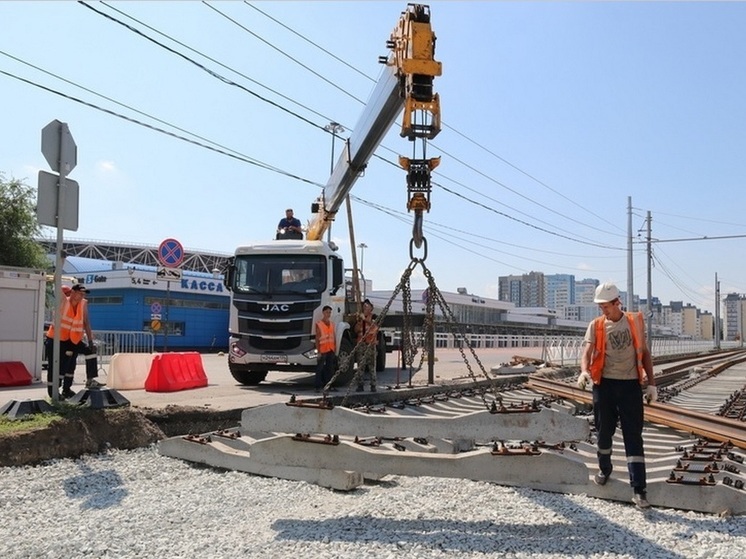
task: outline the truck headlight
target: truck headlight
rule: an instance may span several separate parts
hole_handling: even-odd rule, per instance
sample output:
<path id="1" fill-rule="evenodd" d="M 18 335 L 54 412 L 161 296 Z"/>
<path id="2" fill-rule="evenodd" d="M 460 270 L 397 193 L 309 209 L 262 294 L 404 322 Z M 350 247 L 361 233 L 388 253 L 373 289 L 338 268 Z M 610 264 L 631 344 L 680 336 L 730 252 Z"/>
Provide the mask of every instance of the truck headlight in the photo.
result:
<path id="1" fill-rule="evenodd" d="M 310 350 L 302 353 L 303 356 L 309 359 L 313 360 L 318 358 L 319 354 L 316 349 L 317 348 L 314 348 Z"/>
<path id="2" fill-rule="evenodd" d="M 239 347 L 238 343 L 233 343 L 230 348 L 231 354 L 232 354 L 238 357 L 243 357 L 247 353 Z"/>

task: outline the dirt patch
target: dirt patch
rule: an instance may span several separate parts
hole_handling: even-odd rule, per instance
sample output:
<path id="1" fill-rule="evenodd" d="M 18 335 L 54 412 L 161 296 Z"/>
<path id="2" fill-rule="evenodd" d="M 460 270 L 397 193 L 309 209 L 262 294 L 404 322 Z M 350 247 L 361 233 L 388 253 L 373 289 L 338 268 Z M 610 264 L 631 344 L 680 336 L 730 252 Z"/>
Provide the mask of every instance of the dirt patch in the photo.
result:
<path id="1" fill-rule="evenodd" d="M 0 467 L 30 465 L 57 458 L 76 458 L 82 455 L 102 452 L 110 448 L 129 449 L 145 447 L 167 437 L 188 434 L 197 434 L 238 426 L 242 410 L 215 411 L 189 407 L 169 406 L 165 409 L 133 408 L 98 410 L 81 410 L 72 417 L 61 417 L 51 423 L 48 427 L 0 435 Z"/>

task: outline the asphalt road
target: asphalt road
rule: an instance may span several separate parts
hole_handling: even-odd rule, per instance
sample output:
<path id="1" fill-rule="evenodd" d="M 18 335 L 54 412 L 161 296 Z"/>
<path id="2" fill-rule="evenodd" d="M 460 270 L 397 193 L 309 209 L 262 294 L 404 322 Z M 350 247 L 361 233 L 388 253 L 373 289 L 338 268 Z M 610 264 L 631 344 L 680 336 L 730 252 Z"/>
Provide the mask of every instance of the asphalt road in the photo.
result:
<path id="1" fill-rule="evenodd" d="M 202 361 L 208 380 L 208 387 L 172 392 L 148 392 L 143 389 L 117 391 L 134 406 L 161 409 L 170 405 L 202 407 L 215 410 L 232 410 L 288 401 L 291 395 L 302 398 L 316 397 L 313 374 L 300 373 L 270 372 L 266 380 L 259 385 L 250 387 L 241 385 L 234 380 L 228 369 L 226 355 L 202 354 Z M 448 385 L 472 382 L 468 369 L 458 349 L 437 349 L 433 371 L 433 382 L 429 384 L 427 363 L 419 370 L 410 372 L 397 367 L 398 357 L 396 353 L 387 354 L 387 369 L 378 374 L 379 390 L 394 391 L 411 387 L 422 387 L 430 385 Z M 478 349 L 477 356 L 486 371 L 510 361 L 515 355 L 537 359 L 541 357 L 542 348 Z M 37 400 L 47 398 L 46 386 L 42 381 L 23 387 L 0 387 L 0 406 L 11 400 Z M 73 391 L 84 390 L 84 368 L 79 364 Z M 465 351 L 473 372 L 479 379 L 484 378 L 480 368 L 469 351 Z M 105 373 L 98 378 L 105 382 Z M 346 389 L 340 389 L 340 393 L 344 394 Z M 419 363 L 419 355 L 414 362 Z"/>

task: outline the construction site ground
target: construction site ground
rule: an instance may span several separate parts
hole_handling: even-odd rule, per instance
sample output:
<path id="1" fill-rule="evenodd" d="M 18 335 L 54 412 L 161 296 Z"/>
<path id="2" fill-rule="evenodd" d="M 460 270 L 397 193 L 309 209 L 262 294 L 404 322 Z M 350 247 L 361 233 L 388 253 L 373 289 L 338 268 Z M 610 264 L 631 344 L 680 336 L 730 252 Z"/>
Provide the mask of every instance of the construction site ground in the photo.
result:
<path id="1" fill-rule="evenodd" d="M 227 357 L 222 354 L 202 354 L 202 361 L 208 380 L 208 387 L 174 392 L 148 392 L 143 389 L 120 391 L 133 407 L 141 408 L 164 409 L 173 406 L 196 407 L 219 411 L 238 410 L 269 403 L 287 402 L 291 394 L 301 398 L 312 398 L 316 396 L 314 389 L 314 375 L 306 373 L 270 372 L 266 380 L 257 386 L 243 386 L 235 381 L 228 370 Z M 404 392 L 411 387 L 428 387 L 428 368 L 425 362 L 420 370 L 409 371 L 397 366 L 398 353 L 388 353 L 385 371 L 377 373 L 380 394 L 399 391 Z M 469 384 L 473 381 L 458 349 L 436 349 L 433 380 L 435 385 Z M 542 348 L 528 348 L 485 349 L 474 350 L 487 371 L 509 362 L 516 356 L 539 360 L 542 356 Z M 42 399 L 47 397 L 45 382 L 38 382 L 31 385 L 20 387 L 0 387 L 0 406 L 9 400 Z M 76 373 L 73 391 L 84 390 L 84 370 L 81 364 Z M 480 369 L 468 350 L 464 350 L 473 370 L 480 380 L 484 380 Z M 106 383 L 106 366 L 103 365 L 99 379 Z M 345 394 L 346 388 L 340 387 L 336 395 Z M 417 355 L 415 365 L 421 361 Z"/>
<path id="2" fill-rule="evenodd" d="M 143 389 L 118 391 L 130 404 L 129 409 L 113 413 L 68 413 L 44 429 L 20 430 L 0 435 L 0 467 L 32 464 L 54 458 L 74 457 L 113 448 L 134 448 L 148 445 L 166 437 L 230 428 L 239 424 L 242 410 L 260 405 L 287 402 L 293 396 L 304 399 L 321 396 L 315 392 L 313 374 L 270 372 L 266 381 L 257 386 L 243 386 L 235 381 L 228 370 L 226 356 L 219 354 L 202 354 L 202 360 L 208 380 L 208 387 L 174 392 L 148 392 Z M 433 384 L 429 384 L 427 362 L 418 370 L 410 371 L 397 366 L 398 353 L 388 354 L 386 370 L 377 374 L 379 391 L 375 394 L 377 400 L 390 401 L 452 385 L 468 385 L 474 382 L 458 349 L 437 349 L 434 364 Z M 477 356 L 487 371 L 512 361 L 514 356 L 540 360 L 541 348 L 479 349 Z M 48 399 L 45 381 L 37 381 L 30 385 L 19 387 L 0 387 L 0 406 L 12 401 L 31 401 Z M 342 388 L 330 394 L 337 399 L 365 399 L 375 396 L 369 392 L 359 393 Z M 79 366 L 73 387 L 75 391 L 85 390 L 83 366 Z M 475 375 L 484 380 L 480 369 L 467 349 L 466 354 Z M 101 368 L 99 379 L 106 382 L 106 365 Z"/>

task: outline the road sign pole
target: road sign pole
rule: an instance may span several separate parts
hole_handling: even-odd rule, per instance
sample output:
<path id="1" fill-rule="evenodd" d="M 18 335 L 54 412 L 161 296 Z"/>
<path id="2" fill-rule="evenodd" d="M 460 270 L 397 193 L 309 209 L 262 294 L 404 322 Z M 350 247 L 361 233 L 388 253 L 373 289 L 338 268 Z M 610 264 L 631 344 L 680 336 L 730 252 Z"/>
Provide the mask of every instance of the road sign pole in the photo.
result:
<path id="1" fill-rule="evenodd" d="M 41 146 L 42 153 L 52 169 L 59 173 L 57 184 L 57 200 L 55 224 L 57 228 L 54 281 L 55 300 L 57 304 L 54 320 L 53 359 L 48 365 L 52 367 L 52 385 L 51 390 L 53 403 L 59 402 L 59 390 L 61 355 L 60 344 L 61 317 L 60 313 L 62 300 L 57 301 L 57 297 L 63 296 L 61 288 L 61 280 L 64 263 L 63 252 L 65 217 L 66 176 L 77 165 L 77 147 L 71 135 L 67 124 L 54 120 L 42 129 Z"/>
<path id="2" fill-rule="evenodd" d="M 54 285 L 55 300 L 58 304 L 55 314 L 54 329 L 53 352 L 54 358 L 52 380 L 52 398 L 55 403 L 59 401 L 60 376 L 65 371 L 60 371 L 61 357 L 60 341 L 62 300 L 57 301 L 57 297 L 64 297 L 61 288 L 61 280 L 64 263 L 63 253 L 64 235 L 64 226 L 62 222 L 65 205 L 65 177 L 67 173 L 66 165 L 62 164 L 62 149 L 59 149 L 59 167 L 56 239 Z M 65 133 L 66 124 L 60 123 L 59 130 L 59 140 L 61 146 Z"/>
<path id="3" fill-rule="evenodd" d="M 165 310 L 164 317 L 165 317 L 164 324 L 165 322 L 164 335 L 164 353 L 168 351 L 168 333 L 170 328 L 169 319 L 170 292 L 170 282 L 171 281 L 167 280 L 167 289 Z"/>

